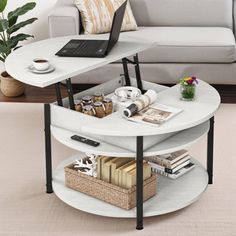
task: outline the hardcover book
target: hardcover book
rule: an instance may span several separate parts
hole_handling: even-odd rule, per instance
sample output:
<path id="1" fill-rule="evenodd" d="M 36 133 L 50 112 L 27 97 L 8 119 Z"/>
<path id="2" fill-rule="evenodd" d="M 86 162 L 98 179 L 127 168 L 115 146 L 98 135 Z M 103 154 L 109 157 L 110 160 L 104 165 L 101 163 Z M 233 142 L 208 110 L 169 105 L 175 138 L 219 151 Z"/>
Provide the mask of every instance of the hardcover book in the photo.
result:
<path id="1" fill-rule="evenodd" d="M 136 185 L 136 168 L 132 170 L 127 173 L 126 172 L 126 177 L 125 188 L 129 189 L 130 188 Z M 143 166 L 143 180 L 147 180 L 146 179 L 151 177 L 151 167 L 148 163 L 144 163 Z"/>
<path id="2" fill-rule="evenodd" d="M 120 167 L 129 162 L 133 159 L 131 158 L 119 158 L 117 159 L 111 163 L 111 182 L 112 184 L 116 184 L 117 183 L 116 170 Z"/>
<path id="3" fill-rule="evenodd" d="M 183 149 L 172 153 L 161 155 L 154 156 L 150 157 L 145 157 L 145 160 L 158 164 L 167 168 L 173 168 L 179 164 L 183 162 L 189 158 L 189 154 L 188 151 Z M 188 157 L 187 159 L 185 158 Z"/>
<path id="4" fill-rule="evenodd" d="M 123 165 L 117 169 L 115 171 L 115 184 L 119 186 L 121 186 L 122 180 L 122 170 L 129 166 L 130 165 L 131 165 L 136 162 L 133 160 L 131 161 L 130 161 L 127 163 Z"/>
<path id="5" fill-rule="evenodd" d="M 134 163 L 121 170 L 121 182 L 120 186 L 125 188 L 126 185 L 127 173 L 132 170 L 136 168 L 136 162 L 134 162 Z"/>
<path id="6" fill-rule="evenodd" d="M 103 180 L 109 183 L 111 182 L 111 167 L 112 163 L 118 160 L 119 159 L 117 156 L 116 158 L 112 158 L 112 159 L 104 163 L 103 167 L 102 168 L 102 174 Z"/>
<path id="7" fill-rule="evenodd" d="M 100 160 L 100 171 L 99 169 L 100 173 L 100 179 L 105 181 L 104 172 L 103 167 L 104 169 L 104 164 L 109 161 L 113 159 L 113 157 L 111 157 L 103 156 Z"/>
<path id="8" fill-rule="evenodd" d="M 171 169 L 157 164 L 156 163 L 148 162 L 150 166 L 151 165 L 154 168 L 156 168 L 167 173 L 173 174 L 174 173 L 183 167 L 190 163 L 190 158 L 188 158 L 188 159 L 175 167 Z"/>
<path id="9" fill-rule="evenodd" d="M 190 163 L 185 166 L 174 173 L 172 174 L 170 174 L 160 169 L 152 167 L 152 171 L 155 173 L 165 176 L 172 179 L 175 179 L 183 175 L 191 170 L 195 167 L 195 165 L 191 160 Z"/>

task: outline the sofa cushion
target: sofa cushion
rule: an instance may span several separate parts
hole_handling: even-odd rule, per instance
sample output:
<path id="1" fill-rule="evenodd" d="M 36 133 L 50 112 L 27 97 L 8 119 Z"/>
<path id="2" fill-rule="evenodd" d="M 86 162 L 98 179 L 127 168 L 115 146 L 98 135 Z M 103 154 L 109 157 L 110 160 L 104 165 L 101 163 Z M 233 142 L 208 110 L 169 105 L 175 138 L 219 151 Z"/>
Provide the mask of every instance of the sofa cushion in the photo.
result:
<path id="1" fill-rule="evenodd" d="M 136 20 L 139 26 L 210 26 L 227 27 L 232 28 L 232 8 L 233 4 L 232 0 L 130 0 L 132 9 Z"/>
<path id="2" fill-rule="evenodd" d="M 93 34 L 106 33 L 111 31 L 112 24 L 114 13 L 119 7 L 123 4 L 124 0 L 98 0 L 100 1 L 94 0 L 75 0 L 75 4 L 80 11 L 82 23 L 85 34 Z M 132 12 L 129 1 L 128 2 L 126 8 L 122 25 L 121 30 L 122 31 L 137 30 L 137 25 Z"/>
<path id="3" fill-rule="evenodd" d="M 227 28 L 211 27 L 139 27 L 139 31 L 121 33 L 122 37 L 128 36 L 131 38 L 139 39 L 140 41 L 153 42 L 155 47 L 139 54 L 140 62 L 176 62 L 209 63 L 229 63 L 235 61 L 235 39 L 232 30 Z"/>

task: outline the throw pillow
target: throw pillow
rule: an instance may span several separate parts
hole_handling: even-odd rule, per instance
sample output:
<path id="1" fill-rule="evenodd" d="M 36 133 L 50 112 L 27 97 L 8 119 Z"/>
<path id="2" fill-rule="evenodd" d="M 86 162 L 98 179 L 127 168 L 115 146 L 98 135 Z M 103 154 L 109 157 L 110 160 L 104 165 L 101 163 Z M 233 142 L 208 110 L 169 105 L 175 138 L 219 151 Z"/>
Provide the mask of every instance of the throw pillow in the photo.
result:
<path id="1" fill-rule="evenodd" d="M 105 33 L 110 32 L 114 13 L 119 6 L 125 1 L 123 0 L 75 0 L 75 4 L 79 10 L 81 15 L 82 24 L 84 29 L 85 34 L 92 34 Z M 125 13 L 124 18 L 122 25 L 121 31 L 137 30 L 137 25 L 131 9 L 130 3 L 128 2 Z"/>

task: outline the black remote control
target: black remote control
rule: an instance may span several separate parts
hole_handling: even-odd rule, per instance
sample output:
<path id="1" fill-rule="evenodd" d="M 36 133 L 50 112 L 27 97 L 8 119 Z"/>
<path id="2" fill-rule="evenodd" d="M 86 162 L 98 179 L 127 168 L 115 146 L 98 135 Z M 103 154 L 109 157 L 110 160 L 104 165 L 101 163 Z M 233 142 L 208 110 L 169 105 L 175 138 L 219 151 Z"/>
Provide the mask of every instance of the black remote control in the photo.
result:
<path id="1" fill-rule="evenodd" d="M 74 140 L 87 144 L 95 147 L 96 147 L 100 145 L 100 143 L 93 140 L 91 140 L 87 138 L 81 136 L 75 135 L 71 136 L 71 139 Z"/>

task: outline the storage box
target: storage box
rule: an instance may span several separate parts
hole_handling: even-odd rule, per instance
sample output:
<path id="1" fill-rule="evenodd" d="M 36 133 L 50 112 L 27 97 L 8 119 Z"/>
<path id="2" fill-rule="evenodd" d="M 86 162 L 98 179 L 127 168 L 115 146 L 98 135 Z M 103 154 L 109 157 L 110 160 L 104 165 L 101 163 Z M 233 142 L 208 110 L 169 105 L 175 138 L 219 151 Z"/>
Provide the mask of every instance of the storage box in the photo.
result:
<path id="1" fill-rule="evenodd" d="M 74 169 L 73 164 L 65 167 L 65 185 L 68 187 L 86 194 L 106 202 L 121 208 L 126 209 L 130 209 L 136 207 L 136 185 L 130 189 L 124 189 L 120 187 L 81 173 Z M 144 201 L 150 198 L 156 194 L 157 184 L 157 177 L 154 173 L 150 178 L 146 179 L 143 183 L 143 197 Z"/>
<path id="2" fill-rule="evenodd" d="M 94 134 L 92 135 L 83 131 L 85 127 L 105 119 L 110 116 L 116 116 L 117 111 L 106 117 L 102 119 L 92 116 L 86 115 L 80 112 L 78 112 L 68 109 L 69 103 L 69 98 L 64 98 L 63 103 L 64 107 L 57 106 L 57 103 L 51 104 L 51 125 L 74 132 L 83 136 L 90 137 L 99 141 L 108 143 L 128 150 L 132 152 L 136 152 L 136 137 L 132 136 L 131 137 L 123 136 L 119 137 L 115 136 L 97 135 Z M 82 96 L 91 95 L 98 91 L 102 91 L 106 95 L 113 93 L 116 89 L 125 85 L 125 80 L 122 76 L 102 84 L 81 92 L 74 95 L 74 100 L 81 100 Z M 145 136 L 143 142 L 143 147 L 144 151 L 151 147 L 176 134 L 178 132 L 169 132 L 171 133 L 149 136 Z M 142 81 L 144 90 L 152 89 L 156 91 L 157 93 L 167 88 L 147 81 L 146 81 Z M 136 87 L 136 80 L 131 78 L 131 85 Z"/>

